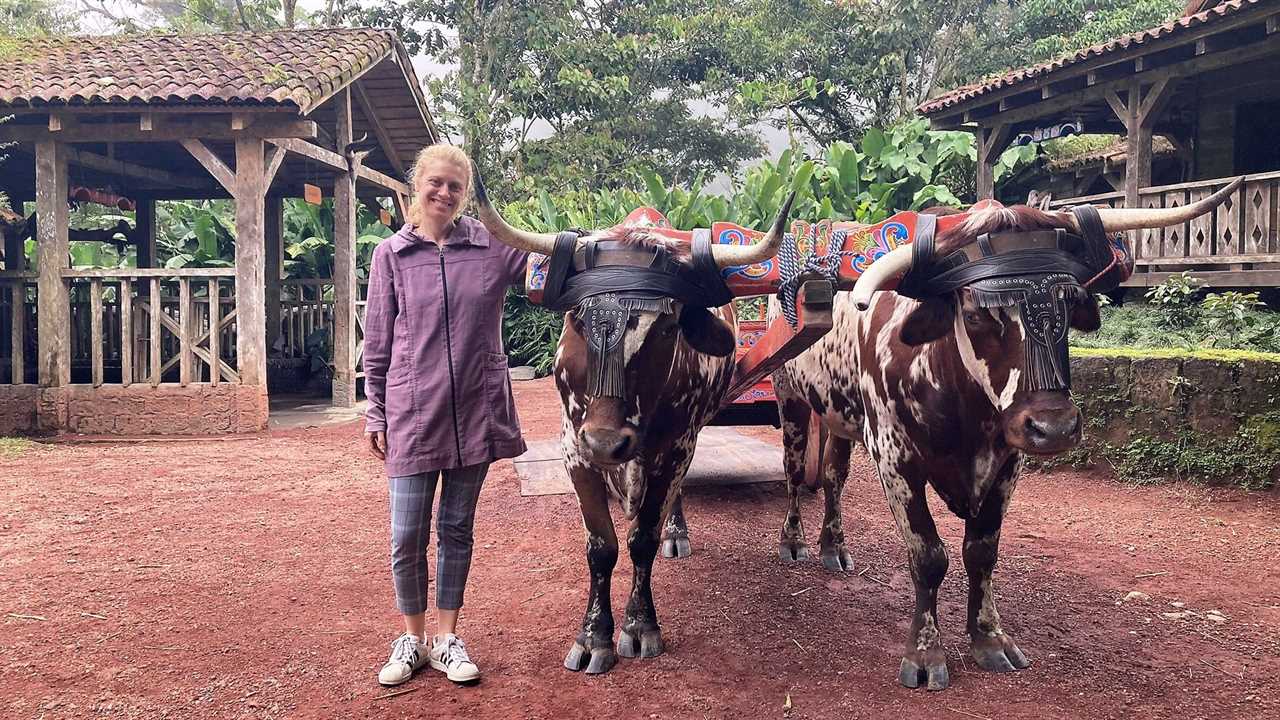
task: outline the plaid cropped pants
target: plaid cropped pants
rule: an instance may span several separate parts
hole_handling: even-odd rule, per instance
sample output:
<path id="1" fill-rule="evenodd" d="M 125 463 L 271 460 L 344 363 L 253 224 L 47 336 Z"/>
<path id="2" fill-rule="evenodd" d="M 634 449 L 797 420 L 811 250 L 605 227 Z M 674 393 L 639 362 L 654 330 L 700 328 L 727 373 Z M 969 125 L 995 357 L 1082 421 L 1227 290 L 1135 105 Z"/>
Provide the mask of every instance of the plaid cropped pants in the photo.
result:
<path id="1" fill-rule="evenodd" d="M 461 607 L 472 556 L 474 517 L 478 498 L 489 464 L 482 464 L 389 479 L 391 526 L 391 566 L 398 607 L 403 615 L 421 614 L 427 609 L 428 575 L 426 552 L 428 548 L 433 500 L 438 479 L 443 476 L 437 520 L 436 605 L 438 609 L 455 610 Z"/>

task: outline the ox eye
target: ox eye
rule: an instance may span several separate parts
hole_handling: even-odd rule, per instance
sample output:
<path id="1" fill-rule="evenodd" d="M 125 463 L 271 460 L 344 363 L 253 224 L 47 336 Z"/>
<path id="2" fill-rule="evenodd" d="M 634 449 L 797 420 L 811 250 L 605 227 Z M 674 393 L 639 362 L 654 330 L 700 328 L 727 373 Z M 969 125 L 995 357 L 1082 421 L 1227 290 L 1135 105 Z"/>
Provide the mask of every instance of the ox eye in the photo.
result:
<path id="1" fill-rule="evenodd" d="M 977 311 L 964 311 L 963 315 L 966 323 L 970 325 L 979 325 L 982 321 L 982 315 Z"/>

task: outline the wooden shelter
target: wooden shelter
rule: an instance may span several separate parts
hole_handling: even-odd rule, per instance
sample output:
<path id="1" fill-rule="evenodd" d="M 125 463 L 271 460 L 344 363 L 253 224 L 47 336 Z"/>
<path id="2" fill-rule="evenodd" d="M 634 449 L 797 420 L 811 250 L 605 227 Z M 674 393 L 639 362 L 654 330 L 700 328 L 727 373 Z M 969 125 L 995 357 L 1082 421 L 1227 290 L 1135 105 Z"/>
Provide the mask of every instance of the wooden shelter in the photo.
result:
<path id="1" fill-rule="evenodd" d="M 1190 269 L 1212 286 L 1280 286 L 1280 195 L 1280 22 L 1280 0 L 1191 0 L 1184 15 L 1169 23 L 1079 51 L 1072 55 L 954 90 L 919 107 L 935 129 L 968 129 L 976 133 L 979 148 L 978 197 L 993 197 L 993 168 L 1003 150 L 1018 137 L 1043 138 L 1066 126 L 1086 133 L 1116 133 L 1126 137 L 1121 162 L 1082 163 L 1072 193 L 1055 192 L 1053 207 L 1088 202 L 1116 207 L 1167 207 L 1183 205 L 1209 195 L 1238 175 L 1249 176 L 1237 195 L 1212 213 L 1180 226 L 1134 233 L 1137 270 L 1127 284 L 1141 286 L 1160 283 L 1172 272 Z M 1153 179 L 1153 136 L 1163 136 L 1181 161 L 1164 165 L 1181 176 Z"/>
<path id="2" fill-rule="evenodd" d="M 326 324 L 332 331 L 333 403 L 349 407 L 356 399 L 360 292 L 356 274 L 356 204 L 390 197 L 401 218 L 411 193 L 404 176 L 418 150 L 440 139 L 406 50 L 392 32 L 369 29 L 317 29 L 263 33 L 0 39 L 0 117 L 0 143 L 12 143 L 0 168 L 0 188 L 19 210 L 34 200 L 34 215 L 5 222 L 0 301 L 0 432 L 202 433 L 262 430 L 267 422 L 267 358 L 271 344 L 297 354 L 307 331 Z M 235 260 L 232 268 L 156 268 L 156 200 L 233 198 L 235 207 Z M 137 247 L 138 268 L 73 269 L 69 262 L 68 200 L 72 183 L 136 202 L 136 226 L 105 233 Z M 282 273 L 282 197 L 302 197 L 309 184 L 335 200 L 333 278 L 285 282 Z M 35 267 L 27 267 L 22 246 L 29 235 L 37 245 Z"/>

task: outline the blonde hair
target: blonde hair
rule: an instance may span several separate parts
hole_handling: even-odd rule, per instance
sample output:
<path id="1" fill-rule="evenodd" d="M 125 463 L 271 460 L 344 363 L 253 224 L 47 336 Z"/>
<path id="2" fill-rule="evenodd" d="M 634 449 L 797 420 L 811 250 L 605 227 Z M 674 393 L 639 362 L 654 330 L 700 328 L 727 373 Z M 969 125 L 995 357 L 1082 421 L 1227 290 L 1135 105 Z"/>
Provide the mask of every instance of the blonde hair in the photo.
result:
<path id="1" fill-rule="evenodd" d="M 442 161 L 451 163 L 463 169 L 465 178 L 462 203 L 460 202 L 453 219 L 456 220 L 462 213 L 469 201 L 472 188 L 472 161 L 462 148 L 446 144 L 436 144 L 425 147 L 418 153 L 413 166 L 411 182 L 413 193 L 412 201 L 406 213 L 406 220 L 416 226 L 422 224 L 421 206 L 417 199 L 427 165 L 433 161 Z"/>

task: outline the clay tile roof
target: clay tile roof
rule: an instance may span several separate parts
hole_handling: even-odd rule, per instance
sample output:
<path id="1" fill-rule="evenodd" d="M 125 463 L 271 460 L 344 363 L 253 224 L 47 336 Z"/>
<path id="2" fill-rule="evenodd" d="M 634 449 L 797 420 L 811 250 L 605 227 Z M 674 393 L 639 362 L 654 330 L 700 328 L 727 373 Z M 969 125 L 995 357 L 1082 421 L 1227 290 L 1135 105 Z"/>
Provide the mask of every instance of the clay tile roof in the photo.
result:
<path id="1" fill-rule="evenodd" d="M 1025 68 L 1014 70 L 997 77 L 958 88 L 922 104 L 917 109 L 921 114 L 930 115 L 997 90 L 1010 87 L 1054 72 L 1081 62 L 1169 37 L 1173 37 L 1266 3 L 1268 0 L 1225 0 L 1210 8 L 1182 16 L 1154 28 L 1113 39 L 1107 42 L 1089 47 L 1052 61 Z"/>
<path id="2" fill-rule="evenodd" d="M 394 33 L 385 30 L 344 28 L 198 35 L 130 35 L 47 38 L 0 38 L 0 106 L 82 105 L 95 104 L 182 104 L 271 105 L 292 104 L 305 114 L 335 89 L 344 86 L 397 45 Z"/>

